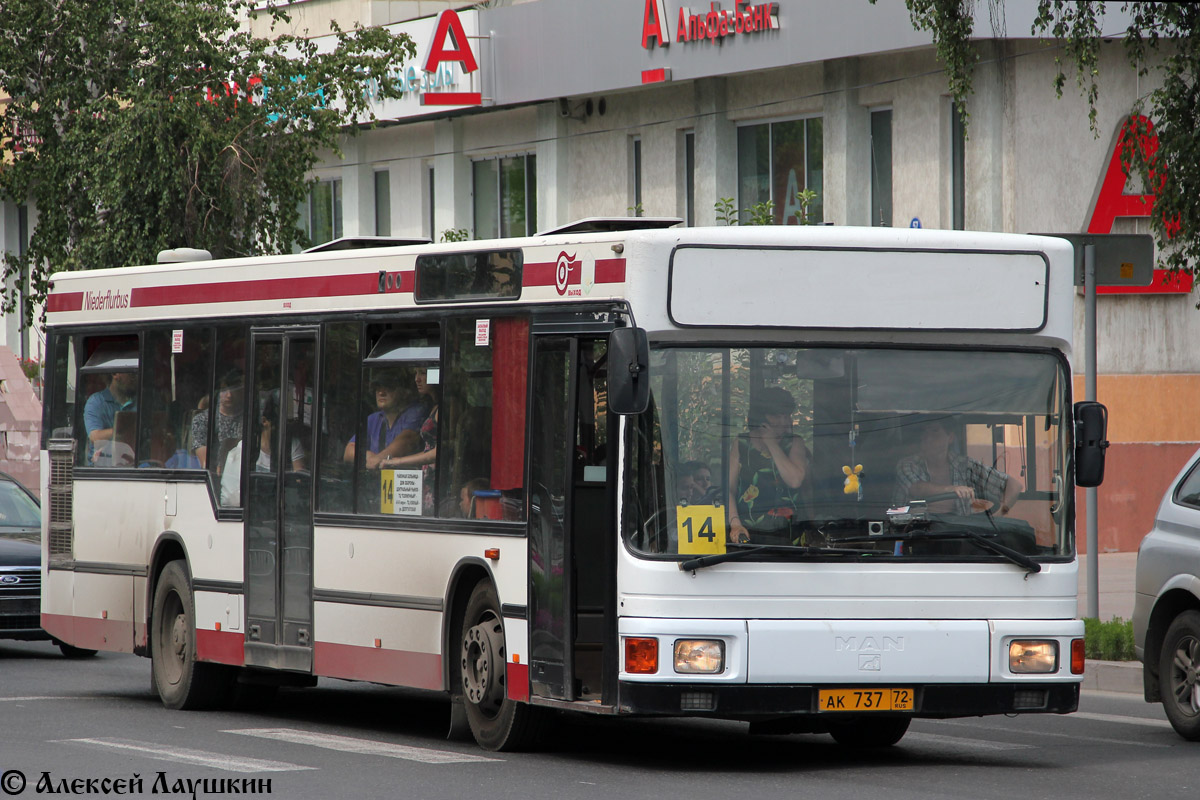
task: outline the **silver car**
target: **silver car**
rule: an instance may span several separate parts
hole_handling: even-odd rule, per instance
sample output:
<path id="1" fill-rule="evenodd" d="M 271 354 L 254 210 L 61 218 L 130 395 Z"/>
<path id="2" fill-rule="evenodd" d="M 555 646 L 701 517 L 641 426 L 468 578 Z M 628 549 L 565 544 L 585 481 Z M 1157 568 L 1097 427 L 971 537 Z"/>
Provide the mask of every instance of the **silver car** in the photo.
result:
<path id="1" fill-rule="evenodd" d="M 1147 702 L 1161 701 L 1171 724 L 1180 735 L 1189 740 L 1200 741 L 1200 454 L 1199 450 L 1190 460 L 1162 499 L 1153 528 L 1141 543 L 1137 563 L 1133 623 L 1136 654 L 1143 664 L 1144 691 Z"/>

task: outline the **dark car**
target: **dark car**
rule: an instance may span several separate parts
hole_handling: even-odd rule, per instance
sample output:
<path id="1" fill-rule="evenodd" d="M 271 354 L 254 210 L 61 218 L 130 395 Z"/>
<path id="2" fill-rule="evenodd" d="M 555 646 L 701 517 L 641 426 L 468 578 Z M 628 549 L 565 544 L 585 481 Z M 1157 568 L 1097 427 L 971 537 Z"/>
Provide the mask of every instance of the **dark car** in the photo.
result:
<path id="1" fill-rule="evenodd" d="M 52 638 L 40 627 L 40 592 L 41 586 L 40 549 L 41 516 L 39 502 L 33 494 L 9 474 L 0 472 L 0 639 L 41 640 Z M 61 642 L 56 642 L 66 657 L 84 657 L 95 655 L 95 651 L 76 648 Z"/>

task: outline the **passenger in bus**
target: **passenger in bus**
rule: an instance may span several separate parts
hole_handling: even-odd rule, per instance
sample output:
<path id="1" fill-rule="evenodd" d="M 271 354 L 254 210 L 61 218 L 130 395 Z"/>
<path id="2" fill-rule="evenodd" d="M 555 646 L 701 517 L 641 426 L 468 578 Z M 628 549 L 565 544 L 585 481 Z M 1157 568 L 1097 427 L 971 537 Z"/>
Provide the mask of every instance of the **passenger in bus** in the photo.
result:
<path id="1" fill-rule="evenodd" d="M 704 461 L 694 460 L 681 463 L 678 473 L 679 493 L 680 501 L 685 501 L 690 505 L 712 505 L 719 496 L 719 489 L 712 484 L 712 470 Z"/>
<path id="2" fill-rule="evenodd" d="M 730 516 L 728 534 L 730 541 L 772 544 L 791 544 L 793 540 L 792 524 L 802 505 L 802 489 L 809 470 L 810 456 L 804 441 L 791 431 L 796 402 L 789 392 L 779 387 L 766 387 L 751 397 L 747 432 L 738 436 L 730 450 L 728 512 Z"/>
<path id="3" fill-rule="evenodd" d="M 1022 491 L 1020 482 L 1003 472 L 957 452 L 955 427 L 947 416 L 924 421 L 921 426 L 918 452 L 899 461 L 896 468 L 896 482 L 892 500 L 894 506 L 906 505 L 910 500 L 941 494 L 955 494 L 955 498 L 935 502 L 929 505 L 929 511 L 937 513 L 956 513 L 962 515 L 994 510 L 1006 516 Z"/>
<path id="4" fill-rule="evenodd" d="M 275 424 L 278 417 L 278 401 L 273 395 L 268 395 L 264 403 L 258 426 L 258 453 L 254 468 L 256 472 L 272 472 L 272 450 L 275 437 Z M 222 506 L 240 506 L 241 471 L 242 467 L 242 444 L 240 440 L 228 453 L 221 475 L 220 492 Z M 307 467 L 307 459 L 303 445 L 298 437 L 292 436 L 290 445 L 290 471 L 304 471 Z"/>
<path id="5" fill-rule="evenodd" d="M 218 401 L 216 419 L 217 436 L 216 441 L 219 448 L 222 442 L 242 439 L 243 391 L 243 374 L 240 369 L 235 368 L 224 373 L 218 381 Z M 209 421 L 210 417 L 210 409 L 205 405 L 192 418 L 190 434 L 192 452 L 202 467 L 206 466 Z"/>
<path id="6" fill-rule="evenodd" d="M 87 462 L 99 466 L 114 466 L 131 465 L 134 459 L 131 442 L 122 439 L 117 429 L 118 412 L 128 412 L 124 418 L 132 418 L 136 410 L 137 374 L 129 372 L 112 373 L 107 387 L 91 394 L 85 403 L 83 415 L 88 438 L 87 449 Z"/>
<path id="7" fill-rule="evenodd" d="M 378 410 L 367 417 L 367 438 L 369 443 L 364 462 L 367 469 L 382 469 L 386 459 L 409 455 L 420 450 L 421 442 L 420 430 L 427 413 L 417 396 L 416 389 L 405 380 L 403 371 L 398 370 L 388 370 L 377 373 L 371 384 Z M 348 463 L 354 463 L 356 456 L 356 437 L 352 437 L 344 449 L 343 460 Z M 386 468 L 395 468 L 393 463 Z"/>
<path id="8" fill-rule="evenodd" d="M 462 518 L 467 519 L 475 518 L 475 492 L 480 491 L 487 491 L 491 488 L 489 481 L 484 478 L 476 478 L 467 482 L 460 488 L 459 497 L 459 511 Z"/>
<path id="9" fill-rule="evenodd" d="M 437 439 L 439 404 L 439 388 L 437 384 L 428 382 L 428 369 L 423 368 L 416 370 L 415 385 L 418 397 L 428 410 L 425 418 L 419 429 L 422 450 L 414 453 L 398 456 L 384 455 L 379 468 L 386 469 L 413 469 L 419 467 L 422 471 L 423 505 L 425 515 L 432 515 L 435 506 L 434 491 L 434 483 L 437 448 Z"/>

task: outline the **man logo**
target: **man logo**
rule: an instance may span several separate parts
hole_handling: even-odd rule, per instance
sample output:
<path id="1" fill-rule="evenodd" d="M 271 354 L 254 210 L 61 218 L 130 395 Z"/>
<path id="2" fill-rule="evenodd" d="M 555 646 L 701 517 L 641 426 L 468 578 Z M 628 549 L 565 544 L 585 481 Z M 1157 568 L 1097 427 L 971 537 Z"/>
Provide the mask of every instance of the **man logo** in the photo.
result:
<path id="1" fill-rule="evenodd" d="M 0 577 L 0 584 L 7 585 L 15 585 L 21 583 L 21 577 L 14 575 L 4 575 Z"/>

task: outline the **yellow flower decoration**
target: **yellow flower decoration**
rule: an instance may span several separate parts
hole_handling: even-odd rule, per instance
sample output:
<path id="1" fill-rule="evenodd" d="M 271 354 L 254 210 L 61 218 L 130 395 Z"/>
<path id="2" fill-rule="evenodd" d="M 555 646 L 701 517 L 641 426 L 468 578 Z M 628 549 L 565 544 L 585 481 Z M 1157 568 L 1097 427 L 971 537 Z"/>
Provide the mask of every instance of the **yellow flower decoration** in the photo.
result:
<path id="1" fill-rule="evenodd" d="M 741 498 L 742 502 L 749 503 L 758 497 L 759 493 L 759 488 L 755 485 L 750 485 L 743 494 Z"/>

